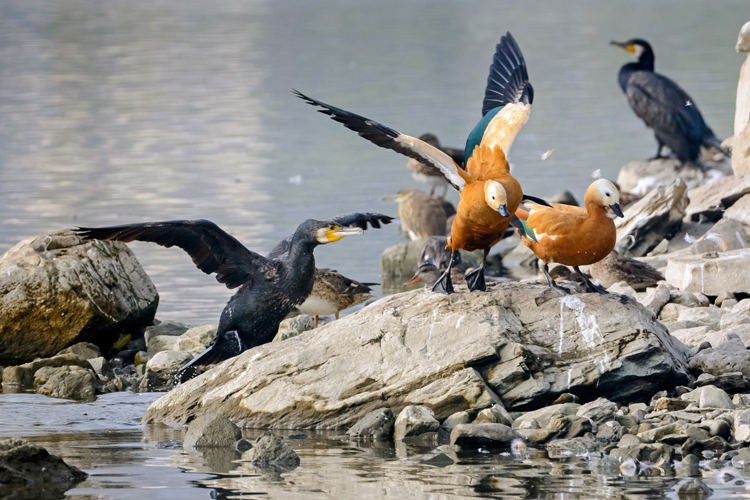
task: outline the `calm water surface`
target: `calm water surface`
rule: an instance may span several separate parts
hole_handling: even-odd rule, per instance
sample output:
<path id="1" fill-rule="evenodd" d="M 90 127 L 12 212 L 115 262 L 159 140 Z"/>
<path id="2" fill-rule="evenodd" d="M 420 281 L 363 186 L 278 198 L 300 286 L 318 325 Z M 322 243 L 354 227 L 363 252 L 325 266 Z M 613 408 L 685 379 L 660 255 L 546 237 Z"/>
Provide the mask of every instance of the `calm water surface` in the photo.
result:
<path id="1" fill-rule="evenodd" d="M 79 225 L 101 225 L 187 218 L 212 219 L 256 251 L 267 252 L 307 217 L 323 218 L 352 211 L 378 211 L 397 216 L 397 206 L 381 199 L 404 187 L 418 187 L 405 168 L 405 158 L 371 145 L 291 95 L 292 88 L 371 117 L 415 136 L 432 130 L 447 144 L 460 146 L 480 115 L 484 86 L 495 43 L 506 30 L 512 30 L 524 52 L 536 92 L 533 115 L 516 142 L 511 158 L 516 175 L 528 193 L 547 195 L 566 187 L 580 198 L 596 168 L 612 178 L 626 161 L 652 156 L 655 146 L 652 134 L 634 117 L 616 83 L 616 72 L 630 56 L 607 43 L 640 35 L 654 43 L 658 68 L 686 88 L 720 138 L 731 134 L 737 78 L 743 57 L 732 50 L 748 11 L 746 0 L 709 2 L 683 0 L 611 2 L 554 0 L 522 2 L 283 1 L 201 2 L 178 0 L 121 1 L 65 0 L 0 1 L 0 253 L 25 237 Z M 196 270 L 183 251 L 139 243 L 131 245 L 161 294 L 159 317 L 197 324 L 216 323 L 230 292 Z M 361 281 L 379 281 L 378 258 L 385 247 L 400 241 L 396 224 L 317 250 L 317 262 Z M 555 152 L 543 163 L 540 155 L 551 148 Z"/>
<path id="2" fill-rule="evenodd" d="M 506 30 L 512 30 L 524 52 L 535 91 L 534 111 L 511 154 L 515 174 L 529 194 L 547 195 L 567 187 L 580 198 L 596 168 L 612 179 L 625 162 L 653 155 L 654 137 L 633 115 L 616 83 L 616 72 L 629 56 L 607 44 L 612 39 L 647 38 L 655 47 L 658 69 L 678 81 L 691 95 L 719 137 L 731 135 L 737 77 L 744 56 L 734 53 L 734 40 L 748 13 L 746 0 L 706 2 L 688 0 L 611 2 L 546 0 L 521 2 L 283 1 L 177 1 L 12 0 L 0 2 L 0 253 L 24 238 L 78 225 L 98 225 L 201 217 L 215 221 L 254 250 L 265 253 L 307 217 L 323 218 L 351 211 L 379 211 L 396 216 L 396 205 L 381 200 L 403 187 L 417 187 L 400 156 L 368 144 L 292 96 L 291 88 L 381 121 L 413 136 L 432 130 L 448 145 L 461 145 L 480 115 L 484 84 L 495 43 Z M 74 498 L 236 498 L 263 495 L 273 498 L 576 498 L 677 498 L 674 489 L 682 479 L 628 479 L 585 458 L 517 457 L 474 453 L 443 469 L 418 464 L 436 453 L 431 449 L 355 444 L 338 434 L 317 434 L 292 444 L 302 458 L 302 467 L 282 474 L 261 473 L 234 454 L 207 455 L 153 448 L 157 440 L 181 437 L 181 431 L 139 425 L 139 419 L 155 395 L 109 394 L 94 404 L 75 404 L 34 395 L 0 395 L 0 436 L 27 436 L 90 473 L 90 478 L 68 494 Z M 200 274 L 182 251 L 138 243 L 131 245 L 162 295 L 158 317 L 196 324 L 215 323 L 230 293 L 211 277 Z M 317 263 L 363 281 L 378 281 L 381 250 L 400 240 L 395 224 L 317 250 Z M 715 499 L 748 496 L 743 486 L 723 485 L 706 471 Z M 555 152 L 544 162 L 540 155 L 551 148 Z"/>
<path id="3" fill-rule="evenodd" d="M 159 440 L 183 438 L 183 431 L 159 426 L 139 426 L 139 420 L 148 405 L 159 395 L 118 393 L 101 396 L 96 403 L 83 404 L 57 400 L 38 395 L 12 394 L 0 395 L 0 412 L 4 417 L 0 423 L 0 436 L 23 436 L 89 473 L 89 479 L 66 493 L 70 499 L 160 499 L 167 500 L 220 498 L 337 499 L 388 499 L 421 500 L 480 498 L 531 498 L 555 500 L 632 499 L 644 500 L 678 498 L 675 489 L 687 479 L 677 472 L 675 477 L 623 477 L 617 466 L 593 457 L 557 456 L 538 451 L 517 455 L 495 451 L 449 453 L 454 463 L 443 468 L 419 463 L 440 453 L 432 447 L 353 442 L 342 433 L 309 432 L 307 439 L 287 441 L 301 458 L 301 466 L 291 471 L 259 470 L 234 450 L 219 449 L 206 451 L 156 449 Z M 714 490 L 711 500 L 750 498 L 750 484 L 724 483 L 706 462 L 702 480 Z M 243 434 L 252 441 L 261 432 L 249 430 Z M 746 470 L 743 477 L 750 478 L 750 470 Z"/>

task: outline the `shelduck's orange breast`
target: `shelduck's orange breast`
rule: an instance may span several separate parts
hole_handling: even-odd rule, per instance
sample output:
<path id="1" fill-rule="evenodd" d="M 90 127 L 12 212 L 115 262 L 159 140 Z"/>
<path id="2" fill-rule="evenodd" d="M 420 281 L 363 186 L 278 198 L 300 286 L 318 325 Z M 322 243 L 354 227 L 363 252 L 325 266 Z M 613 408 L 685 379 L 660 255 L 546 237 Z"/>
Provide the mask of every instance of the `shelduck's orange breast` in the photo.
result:
<path id="1" fill-rule="evenodd" d="M 464 187 L 457 209 L 457 213 L 451 227 L 451 248 L 455 250 L 460 249 L 471 251 L 478 249 L 490 248 L 502 238 L 510 222 L 510 217 L 502 217 L 498 211 L 489 207 L 484 199 L 484 182 L 473 182 Z M 521 197 L 520 184 L 517 189 L 512 190 L 512 198 L 509 192 L 507 206 L 510 213 L 513 213 L 520 203 Z M 512 177 L 512 182 L 518 183 Z"/>

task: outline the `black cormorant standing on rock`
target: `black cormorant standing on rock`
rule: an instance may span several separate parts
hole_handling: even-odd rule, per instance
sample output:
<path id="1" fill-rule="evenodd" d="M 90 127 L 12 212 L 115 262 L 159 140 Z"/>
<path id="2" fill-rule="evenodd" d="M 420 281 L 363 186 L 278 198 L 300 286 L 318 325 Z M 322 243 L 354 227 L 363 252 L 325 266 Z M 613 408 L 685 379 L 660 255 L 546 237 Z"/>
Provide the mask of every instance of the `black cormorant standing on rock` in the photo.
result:
<path id="1" fill-rule="evenodd" d="M 372 286 L 379 286 L 379 283 L 363 283 L 346 277 L 334 270 L 316 268 L 313 287 L 309 295 L 302 304 L 296 307 L 302 312 L 313 316 L 316 328 L 319 322 L 319 316 L 334 314 L 338 321 L 340 311 L 347 309 L 374 297 L 370 294 Z M 284 260 L 288 258 L 292 239 L 294 235 L 290 235 L 279 243 L 266 257 L 275 260 Z"/>
<path id="2" fill-rule="evenodd" d="M 85 239 L 115 240 L 124 242 L 139 241 L 153 242 L 166 247 L 178 246 L 187 252 L 200 270 L 207 274 L 216 274 L 217 280 L 231 289 L 240 287 L 222 311 L 217 333 L 211 346 L 179 371 L 176 378 L 181 382 L 194 376 L 198 367 L 217 363 L 235 356 L 248 349 L 271 341 L 277 332 L 280 323 L 292 309 L 303 303 L 312 291 L 315 271 L 314 250 L 318 245 L 335 242 L 350 234 L 362 234 L 369 224 L 376 228 L 391 222 L 392 217 L 374 213 L 354 213 L 321 221 L 309 219 L 301 224 L 289 240 L 287 256 L 284 260 L 270 259 L 248 249 L 212 222 L 205 220 L 189 220 L 142 223 L 99 228 L 79 228 L 76 233 Z"/>
<path id="3" fill-rule="evenodd" d="M 637 61 L 622 65 L 618 75 L 618 81 L 636 115 L 643 120 L 648 127 L 654 129 L 655 135 L 658 145 L 657 153 L 652 159 L 662 158 L 661 152 L 664 146 L 668 147 L 683 164 L 689 162 L 697 164 L 701 146 L 721 148 L 721 142 L 705 122 L 697 106 L 690 96 L 673 81 L 654 71 L 654 53 L 649 43 L 642 39 L 632 39 L 625 42 L 609 42 L 639 57 Z"/>

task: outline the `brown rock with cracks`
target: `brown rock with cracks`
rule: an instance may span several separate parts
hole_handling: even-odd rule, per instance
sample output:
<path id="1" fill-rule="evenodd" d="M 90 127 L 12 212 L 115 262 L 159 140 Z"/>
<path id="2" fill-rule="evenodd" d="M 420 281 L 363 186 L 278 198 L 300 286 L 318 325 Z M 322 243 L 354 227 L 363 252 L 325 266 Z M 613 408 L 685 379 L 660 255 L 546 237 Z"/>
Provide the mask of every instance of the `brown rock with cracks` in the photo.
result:
<path id="1" fill-rule="evenodd" d="M 49 357 L 66 347 L 79 342 L 91 342 L 106 352 L 117 339 L 122 331 L 133 330 L 151 324 L 158 304 L 158 297 L 155 287 L 125 244 L 116 242 L 82 241 L 69 230 L 57 233 L 29 238 L 20 242 L 0 257 L 0 365 L 24 363 L 38 357 Z"/>

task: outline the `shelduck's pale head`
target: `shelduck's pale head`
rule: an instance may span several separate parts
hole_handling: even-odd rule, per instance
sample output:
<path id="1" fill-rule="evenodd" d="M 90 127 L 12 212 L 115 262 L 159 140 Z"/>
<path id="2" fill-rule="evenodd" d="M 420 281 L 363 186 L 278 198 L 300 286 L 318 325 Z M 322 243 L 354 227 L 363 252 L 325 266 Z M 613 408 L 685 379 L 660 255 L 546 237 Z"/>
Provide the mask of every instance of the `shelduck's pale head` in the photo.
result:
<path id="1" fill-rule="evenodd" d="M 507 208 L 507 196 L 503 185 L 496 181 L 492 180 L 485 181 L 484 187 L 485 199 L 488 206 L 497 211 L 504 217 L 509 217 L 510 215 Z"/>
<path id="2" fill-rule="evenodd" d="M 617 188 L 611 181 L 604 179 L 598 179 L 590 185 L 586 192 L 585 199 L 585 205 L 595 204 L 604 208 L 610 218 L 621 217 L 625 217 L 619 205 L 619 192 Z"/>

